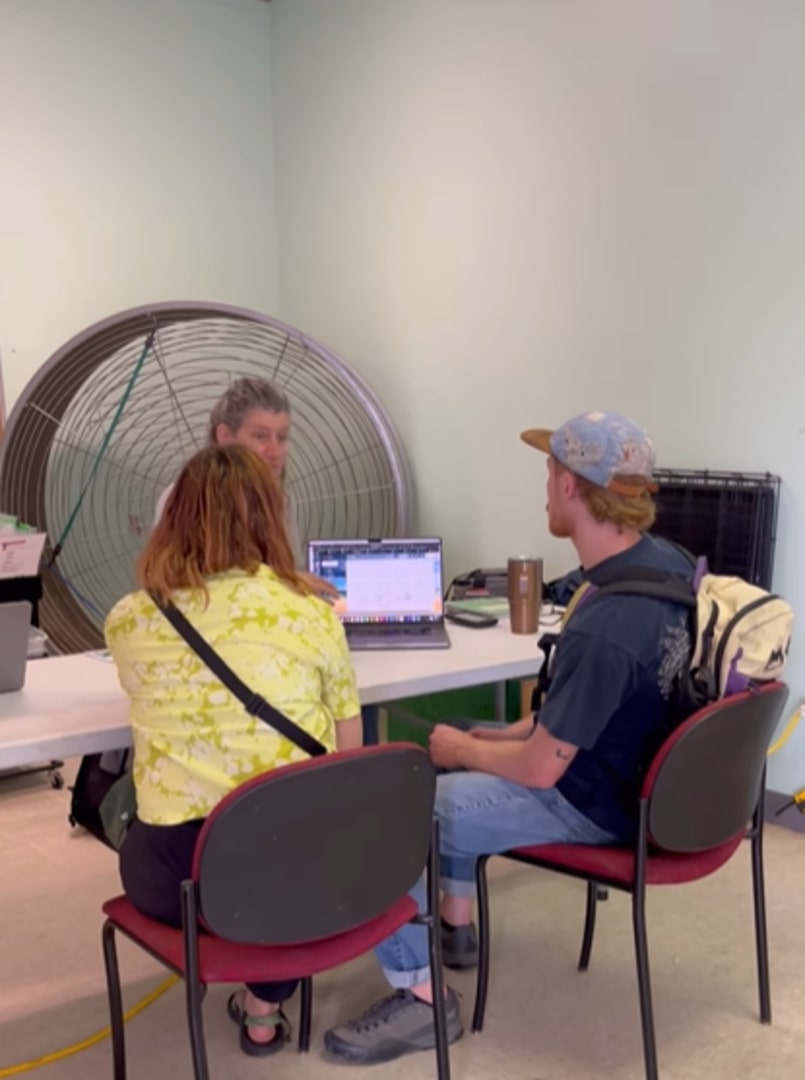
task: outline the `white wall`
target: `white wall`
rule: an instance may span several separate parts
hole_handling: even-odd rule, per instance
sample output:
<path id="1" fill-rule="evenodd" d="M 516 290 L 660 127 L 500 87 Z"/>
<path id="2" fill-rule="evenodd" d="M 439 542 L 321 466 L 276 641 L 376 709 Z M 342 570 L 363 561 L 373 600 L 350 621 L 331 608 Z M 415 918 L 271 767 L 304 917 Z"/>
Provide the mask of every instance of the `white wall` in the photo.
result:
<path id="1" fill-rule="evenodd" d="M 595 406 L 631 411 L 652 428 L 663 466 L 771 469 L 785 478 L 776 584 L 805 613 L 805 584 L 796 569 L 797 541 L 805 521 L 803 452 L 805 247 L 802 216 L 805 8 L 798 0 L 576 0 L 273 0 L 0 0 L 0 346 L 9 406 L 38 366 L 70 335 L 115 310 L 153 300 L 193 298 L 238 303 L 279 314 L 338 349 L 375 387 L 398 423 L 414 463 L 420 491 L 420 525 L 445 534 L 452 570 L 524 550 L 540 550 L 558 571 L 570 556 L 543 531 L 543 462 L 517 442 L 517 431 Z M 772 785 L 784 789 L 805 785 L 805 730 L 772 762 Z M 800 631 L 790 672 L 796 702 L 805 691 L 805 630 Z"/>
<path id="2" fill-rule="evenodd" d="M 564 0 L 276 0 L 270 5 L 281 308 L 283 317 L 328 342 L 360 369 L 390 408 L 411 453 L 420 491 L 420 526 L 444 534 L 453 570 L 529 549 L 544 553 L 557 571 L 570 556 L 546 536 L 542 511 L 543 462 L 517 442 L 518 431 L 594 407 L 617 408 L 643 419 L 655 435 L 661 466 L 773 470 L 785 479 L 776 582 L 805 617 L 805 578 L 797 572 L 798 542 L 805 523 L 805 363 L 805 245 L 803 116 L 805 112 L 805 6 L 796 0 L 616 0 L 569 3 Z M 784 790 L 805 785 L 804 730 L 772 762 L 771 784 Z M 801 626 L 792 659 L 793 704 L 805 693 L 805 627 Z"/>
<path id="3" fill-rule="evenodd" d="M 36 369 L 70 336 L 102 317 L 136 304 L 173 299 L 219 300 L 274 312 L 278 303 L 270 87 L 268 64 L 269 5 L 251 0 L 0 0 L 0 344 L 8 408 Z"/>

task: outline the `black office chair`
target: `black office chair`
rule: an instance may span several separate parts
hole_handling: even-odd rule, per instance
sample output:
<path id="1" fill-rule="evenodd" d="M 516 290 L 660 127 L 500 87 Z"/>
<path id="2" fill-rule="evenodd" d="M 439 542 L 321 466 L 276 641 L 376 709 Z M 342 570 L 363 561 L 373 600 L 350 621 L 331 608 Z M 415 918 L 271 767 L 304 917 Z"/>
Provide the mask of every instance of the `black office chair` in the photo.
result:
<path id="1" fill-rule="evenodd" d="M 271 771 L 244 784 L 224 799 L 209 816 L 197 842 L 192 879 L 182 885 L 183 927 L 180 931 L 142 916 L 123 895 L 104 904 L 103 943 L 111 1017 L 115 1080 L 126 1080 L 123 1014 L 114 931 L 119 930 L 184 979 L 195 1080 L 209 1080 L 201 1006 L 207 984 L 219 982 L 260 982 L 302 979 L 299 1051 L 309 1049 L 313 975 L 342 964 L 368 951 L 410 921 L 427 926 L 433 983 L 437 1073 L 439 1080 L 450 1080 L 441 962 L 438 896 L 438 828 L 432 817 L 436 773 L 423 749 L 405 744 L 391 744 L 323 756 Z M 427 868 L 429 906 L 421 915 L 408 892 Z"/>

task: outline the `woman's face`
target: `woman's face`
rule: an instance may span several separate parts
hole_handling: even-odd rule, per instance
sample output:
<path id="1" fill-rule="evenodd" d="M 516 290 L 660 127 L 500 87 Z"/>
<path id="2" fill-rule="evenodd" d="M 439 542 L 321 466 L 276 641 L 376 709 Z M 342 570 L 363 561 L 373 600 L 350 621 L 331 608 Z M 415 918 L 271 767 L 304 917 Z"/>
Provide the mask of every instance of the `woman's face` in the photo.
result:
<path id="1" fill-rule="evenodd" d="M 256 408 L 247 413 L 240 427 L 234 432 L 225 424 L 220 424 L 216 430 L 216 440 L 219 445 L 229 445 L 236 443 L 250 448 L 265 460 L 277 477 L 281 477 L 286 464 L 289 449 L 291 418 L 288 413 L 275 413 L 268 410 Z"/>

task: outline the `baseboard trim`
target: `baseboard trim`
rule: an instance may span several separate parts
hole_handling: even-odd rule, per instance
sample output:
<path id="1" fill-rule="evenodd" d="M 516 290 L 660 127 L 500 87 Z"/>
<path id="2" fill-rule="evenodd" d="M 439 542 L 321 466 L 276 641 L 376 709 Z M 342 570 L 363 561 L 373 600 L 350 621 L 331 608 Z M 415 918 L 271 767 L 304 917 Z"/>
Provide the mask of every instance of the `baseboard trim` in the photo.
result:
<path id="1" fill-rule="evenodd" d="M 781 809 L 791 802 L 791 795 L 767 789 L 765 793 L 764 804 L 764 816 L 766 823 L 775 824 L 805 834 L 805 816 L 796 805 L 790 805 L 780 813 Z"/>

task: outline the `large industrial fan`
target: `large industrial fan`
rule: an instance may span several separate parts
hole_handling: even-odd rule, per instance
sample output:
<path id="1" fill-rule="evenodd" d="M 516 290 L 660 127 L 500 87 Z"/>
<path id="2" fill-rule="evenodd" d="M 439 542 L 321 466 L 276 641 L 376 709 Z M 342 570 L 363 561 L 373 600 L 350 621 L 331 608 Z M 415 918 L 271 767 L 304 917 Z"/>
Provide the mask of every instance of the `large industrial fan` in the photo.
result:
<path id="1" fill-rule="evenodd" d="M 293 415 L 292 443 L 285 481 L 292 492 L 301 538 L 402 535 L 410 531 L 413 494 L 403 449 L 387 413 L 369 387 L 341 358 L 300 331 L 259 313 L 223 305 L 189 302 L 156 304 L 124 311 L 85 330 L 59 349 L 35 374 L 10 413 L 0 453 L 0 508 L 47 533 L 40 621 L 57 651 L 72 652 L 100 646 L 102 622 L 111 606 L 134 585 L 134 563 L 152 525 L 157 496 L 173 481 L 186 458 L 206 441 L 210 409 L 230 381 L 245 375 L 272 379 L 289 394 Z"/>

